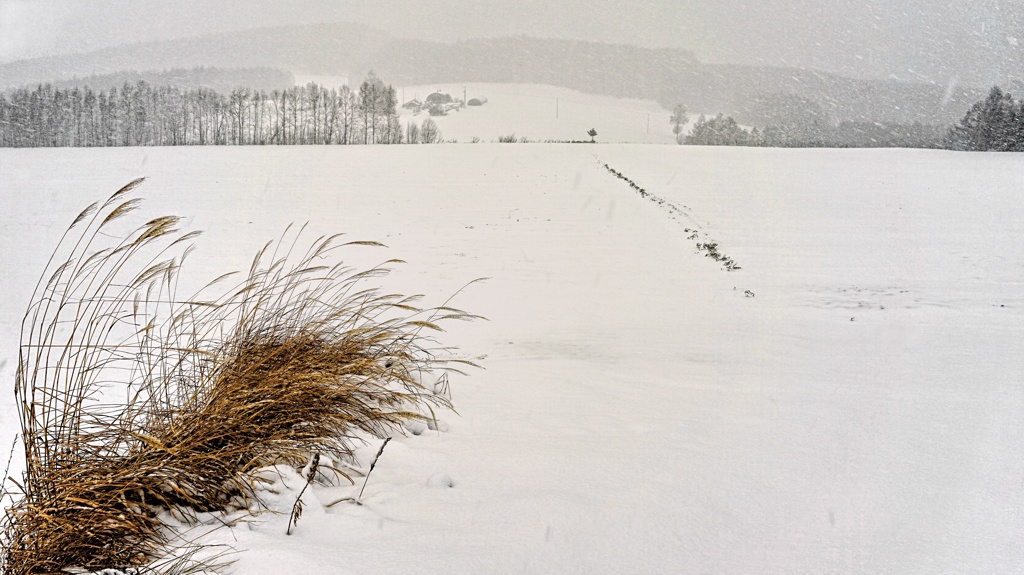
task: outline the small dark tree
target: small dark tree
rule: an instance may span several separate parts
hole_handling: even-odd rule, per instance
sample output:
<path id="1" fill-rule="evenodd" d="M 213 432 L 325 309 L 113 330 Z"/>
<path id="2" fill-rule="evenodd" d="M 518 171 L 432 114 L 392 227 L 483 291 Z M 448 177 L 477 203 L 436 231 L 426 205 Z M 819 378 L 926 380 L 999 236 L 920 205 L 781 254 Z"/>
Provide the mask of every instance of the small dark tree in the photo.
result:
<path id="1" fill-rule="evenodd" d="M 594 143 L 597 132 L 596 130 L 592 128 L 587 133 L 591 138 L 591 142 Z"/>

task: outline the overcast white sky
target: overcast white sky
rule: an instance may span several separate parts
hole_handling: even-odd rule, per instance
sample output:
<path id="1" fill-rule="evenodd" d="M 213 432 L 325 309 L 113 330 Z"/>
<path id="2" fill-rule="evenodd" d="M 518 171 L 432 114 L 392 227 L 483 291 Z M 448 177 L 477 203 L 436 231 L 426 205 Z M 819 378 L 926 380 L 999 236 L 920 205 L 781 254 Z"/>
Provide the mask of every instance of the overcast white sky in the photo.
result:
<path id="1" fill-rule="evenodd" d="M 703 61 L 811 67 L 852 75 L 915 77 L 943 82 L 955 77 L 1018 78 L 1024 61 L 1024 0 L 467 0 L 297 0 L 285 1 L 183 0 L 0 0 L 0 61 L 82 51 L 120 44 L 216 32 L 222 30 L 325 21 L 354 21 L 369 24 L 394 35 L 448 41 L 476 37 L 522 34 L 636 44 L 649 47 L 678 47 L 690 49 Z"/>

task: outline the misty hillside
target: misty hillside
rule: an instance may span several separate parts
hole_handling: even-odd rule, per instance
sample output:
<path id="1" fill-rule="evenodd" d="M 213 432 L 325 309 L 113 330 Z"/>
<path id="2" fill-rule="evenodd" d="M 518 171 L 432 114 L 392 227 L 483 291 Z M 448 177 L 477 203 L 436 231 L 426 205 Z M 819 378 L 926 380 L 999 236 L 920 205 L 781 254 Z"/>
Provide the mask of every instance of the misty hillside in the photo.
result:
<path id="1" fill-rule="evenodd" d="M 835 124 L 842 121 L 947 124 L 956 122 L 972 104 L 984 96 L 985 91 L 971 86 L 945 86 L 936 84 L 881 80 L 854 79 L 809 69 L 781 68 L 715 64 L 703 65 L 665 85 L 665 90 L 658 99 L 666 107 L 677 101 L 685 103 L 692 109 L 717 109 L 735 116 L 738 121 L 761 126 L 773 111 L 766 108 L 770 96 L 784 94 L 793 99 L 804 99 L 817 103 Z"/>
<path id="2" fill-rule="evenodd" d="M 43 82 L 110 74 L 125 70 L 156 71 L 201 67 L 232 68 L 274 68 L 287 71 L 317 74 L 332 74 L 361 66 L 386 44 L 393 41 L 388 35 L 364 26 L 353 24 L 329 24 L 285 27 L 224 33 L 194 38 L 134 44 L 74 55 L 30 59 L 0 65 L 0 90 Z"/>
<path id="3" fill-rule="evenodd" d="M 702 65 L 688 52 L 683 50 L 656 50 L 625 45 L 570 40 L 513 37 L 462 41 L 450 44 L 412 40 L 396 39 L 377 53 L 373 66 L 378 74 L 398 84 L 418 84 L 467 81 L 479 82 L 548 84 L 592 93 L 621 97 L 658 100 L 665 87 L 681 74 L 701 69 Z"/>
<path id="4" fill-rule="evenodd" d="M 960 118 L 968 107 L 984 95 L 975 87 L 846 78 L 813 70 L 700 63 L 687 50 L 643 48 L 609 43 L 517 37 L 467 40 L 451 43 L 397 38 L 359 24 L 315 24 L 225 33 L 184 40 L 145 43 L 71 56 L 33 59 L 0 65 L 0 88 L 98 75 L 107 76 L 124 70 L 155 71 L 204 66 L 230 69 L 247 68 L 274 68 L 292 73 L 362 77 L 370 69 L 395 86 L 435 83 L 474 82 L 547 84 L 595 94 L 654 100 L 669 109 L 680 102 L 692 110 L 720 110 L 748 124 L 763 125 L 772 112 L 763 102 L 780 93 L 816 102 L 833 121 L 919 122 L 929 124 L 949 124 Z M 167 83 L 178 83 L 176 79 L 160 76 Z"/>
<path id="5" fill-rule="evenodd" d="M 223 68 L 199 67 L 197 68 L 179 68 L 168 70 L 138 72 L 133 70 L 118 71 L 114 73 L 58 80 L 51 83 L 57 88 L 69 88 L 87 86 L 97 91 L 119 88 L 126 83 L 132 84 L 143 81 L 155 86 L 171 85 L 184 89 L 208 88 L 225 94 L 236 88 L 250 88 L 254 90 L 268 91 L 287 88 L 295 85 L 295 76 L 291 73 L 280 69 L 263 67 L 259 68 Z"/>
<path id="6" fill-rule="evenodd" d="M 767 96 L 786 94 L 817 102 L 833 121 L 918 122 L 929 124 L 954 123 L 984 93 L 971 87 L 846 78 L 814 70 L 701 63 L 685 50 L 655 49 L 580 41 L 518 37 L 472 40 L 448 44 L 398 39 L 384 46 L 370 67 L 394 84 L 421 84 L 447 82 L 474 82 L 547 84 L 597 94 L 657 101 L 668 110 L 681 103 L 691 110 L 719 110 L 749 124 L 762 125 L 774 111 L 766 108 Z"/>

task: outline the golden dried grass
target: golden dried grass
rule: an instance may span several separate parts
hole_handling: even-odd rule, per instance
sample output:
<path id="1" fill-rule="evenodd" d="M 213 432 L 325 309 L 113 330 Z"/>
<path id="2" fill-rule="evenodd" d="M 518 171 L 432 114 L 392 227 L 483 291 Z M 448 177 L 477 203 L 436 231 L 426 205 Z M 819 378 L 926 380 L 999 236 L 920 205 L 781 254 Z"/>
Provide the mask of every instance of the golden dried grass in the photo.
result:
<path id="1" fill-rule="evenodd" d="M 138 568 L 172 573 L 207 568 L 187 542 L 176 541 L 157 516 L 161 510 L 218 511 L 254 507 L 252 473 L 262 467 L 283 462 L 301 467 L 314 452 L 349 461 L 360 436 L 387 437 L 406 420 L 428 417 L 449 402 L 420 384 L 421 373 L 457 371 L 458 363 L 426 333 L 438 330 L 438 321 L 473 319 L 471 315 L 451 307 L 420 308 L 418 298 L 382 293 L 365 282 L 388 273 L 387 266 L 357 272 L 340 264 L 326 264 L 340 247 L 368 242 L 339 243 L 340 236 L 322 237 L 299 253 L 300 229 L 262 247 L 242 280 L 225 288 L 232 275 L 221 276 L 190 299 L 175 299 L 178 274 L 197 234 L 180 232 L 176 216 L 158 217 L 119 235 L 114 229 L 139 208 L 139 199 L 128 197 L 140 179 L 82 212 L 64 234 L 47 265 L 24 318 L 16 384 L 26 464 L 20 487 L 23 497 L 4 514 L 0 566 L 5 575 L 50 574 L 69 569 Z M 157 568 L 153 561 L 170 556 Z"/>

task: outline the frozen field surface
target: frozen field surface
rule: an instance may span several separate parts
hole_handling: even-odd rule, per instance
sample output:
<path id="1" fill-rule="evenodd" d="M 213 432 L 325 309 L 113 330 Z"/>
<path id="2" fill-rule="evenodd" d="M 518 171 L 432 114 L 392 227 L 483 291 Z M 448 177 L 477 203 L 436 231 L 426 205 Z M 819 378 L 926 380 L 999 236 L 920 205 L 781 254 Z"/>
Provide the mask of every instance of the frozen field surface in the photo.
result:
<path id="1" fill-rule="evenodd" d="M 342 255 L 359 267 L 398 257 L 406 261 L 387 282 L 437 305 L 474 278 L 489 277 L 460 293 L 452 304 L 490 320 L 452 326 L 443 339 L 486 368 L 450 381 L 458 414 L 441 415 L 448 431 L 398 437 L 387 446 L 366 488 L 363 505 L 321 505 L 352 492 L 349 487 L 324 487 L 306 495 L 307 507 L 292 537 L 284 536 L 286 517 L 270 515 L 208 537 L 239 549 L 235 573 L 468 574 L 496 573 L 977 574 L 1024 572 L 1024 156 L 897 150 L 772 150 L 639 145 L 460 144 L 435 146 L 43 150 L 0 150 L 0 194 L 4 208 L 0 253 L 4 289 L 0 307 L 0 377 L 10 391 L 17 357 L 18 325 L 36 279 L 60 234 L 83 207 L 142 175 L 146 213 L 186 215 L 189 227 L 206 230 L 183 273 L 185 292 L 229 270 L 246 269 L 257 249 L 293 222 L 310 222 L 310 236 L 340 231 L 354 239 L 382 241 L 388 249 L 356 247 Z M 0 394 L 0 437 L 6 449 L 17 430 L 11 393 Z M 713 244 L 742 269 L 726 272 L 696 244 Z M 644 190 L 644 195 L 605 168 L 605 164 Z"/>
<path id="2" fill-rule="evenodd" d="M 675 139 L 669 120 L 671 112 L 652 101 L 601 96 L 548 85 L 469 83 L 465 84 L 438 84 L 397 87 L 400 105 L 412 99 L 423 101 L 428 95 L 439 91 L 460 100 L 487 99 L 483 106 L 469 106 L 432 118 L 441 130 L 443 139 L 467 143 L 475 137 L 484 142 L 494 142 L 504 135 L 536 141 L 589 141 L 588 130 L 593 129 L 597 132 L 596 141 L 606 143 L 642 143 L 675 144 Z M 403 125 L 411 121 L 418 123 L 431 116 L 425 111 L 415 114 L 410 110 L 400 109 Z M 691 121 L 684 129 L 688 133 L 700 114 L 691 113 Z"/>

